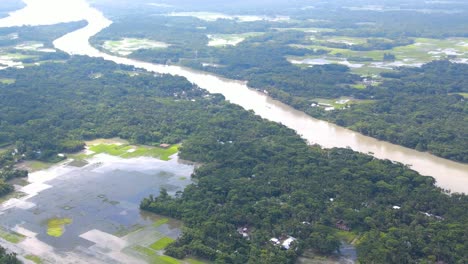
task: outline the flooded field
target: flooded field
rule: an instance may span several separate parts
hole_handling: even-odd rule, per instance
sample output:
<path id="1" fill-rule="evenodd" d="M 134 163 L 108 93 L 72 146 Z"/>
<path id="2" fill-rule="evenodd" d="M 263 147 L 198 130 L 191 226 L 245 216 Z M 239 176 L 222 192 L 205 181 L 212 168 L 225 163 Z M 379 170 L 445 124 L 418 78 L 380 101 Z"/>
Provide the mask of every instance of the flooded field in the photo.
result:
<path id="1" fill-rule="evenodd" d="M 268 17 L 266 16 L 244 15 L 230 15 L 221 13 L 209 12 L 172 12 L 166 16 L 194 17 L 206 21 L 215 21 L 219 19 L 234 20 L 240 22 L 252 22 L 265 20 L 268 21 L 276 21 L 274 22 L 283 21 L 289 21 L 290 19 L 289 17 L 283 16 Z"/>
<path id="2" fill-rule="evenodd" d="M 31 173 L 25 186 L 16 185 L 17 195 L 0 204 L 0 244 L 18 253 L 25 258 L 38 258 L 45 263 L 73 263 L 87 261 L 91 263 L 148 263 L 162 257 L 161 248 L 151 246 L 160 240 L 171 241 L 179 236 L 181 223 L 139 211 L 139 201 L 151 194 L 158 195 L 161 188 L 165 188 L 173 195 L 192 182 L 191 177 L 194 167 L 179 162 L 176 155 L 169 162 L 147 157 L 143 157 L 126 159 L 105 154 L 98 154 L 87 160 L 87 165 L 80 167 L 73 166 L 70 160 L 47 169 Z"/>
<path id="3" fill-rule="evenodd" d="M 123 38 L 123 39 L 115 41 L 105 41 L 102 47 L 107 50 L 114 54 L 126 56 L 137 50 L 142 49 L 163 49 L 169 47 L 170 45 L 162 42 L 158 42 L 146 39 L 127 38 Z"/>
<path id="4" fill-rule="evenodd" d="M 49 48 L 44 47 L 44 43 L 33 41 L 26 41 L 14 46 L 0 46 L 0 69 L 3 69 L 11 67 L 18 68 L 23 68 L 26 66 L 33 65 L 30 61 L 38 58 L 40 54 L 49 53 L 53 53 L 57 51 L 55 49 Z"/>
<path id="5" fill-rule="evenodd" d="M 253 33 L 233 34 L 224 34 L 208 35 L 206 36 L 210 39 L 209 40 L 208 46 L 218 47 L 222 47 L 230 45 L 235 46 L 240 43 L 244 41 L 246 38 L 258 36 L 263 34 L 264 33 L 260 33 L 252 32 Z"/>
<path id="6" fill-rule="evenodd" d="M 468 38 L 462 38 L 437 39 L 421 38 L 415 38 L 414 44 L 396 47 L 389 50 L 381 50 L 359 51 L 341 48 L 334 48 L 326 47 L 327 43 L 339 43 L 352 46 L 366 43 L 366 38 L 358 38 L 331 36 L 324 37 L 316 36 L 312 36 L 311 39 L 315 44 L 309 46 L 305 45 L 292 45 L 294 46 L 318 50 L 324 50 L 328 52 L 326 55 L 301 57 L 289 57 L 288 59 L 291 63 L 301 65 L 320 65 L 333 63 L 346 65 L 354 72 L 358 74 L 365 75 L 375 74 L 403 66 L 418 67 L 433 60 L 445 59 L 449 59 L 454 62 L 463 63 L 467 63 L 468 57 Z M 392 54 L 396 57 L 394 61 L 384 61 L 383 58 L 386 53 Z M 363 59 L 357 62 L 352 61 L 357 58 Z"/>

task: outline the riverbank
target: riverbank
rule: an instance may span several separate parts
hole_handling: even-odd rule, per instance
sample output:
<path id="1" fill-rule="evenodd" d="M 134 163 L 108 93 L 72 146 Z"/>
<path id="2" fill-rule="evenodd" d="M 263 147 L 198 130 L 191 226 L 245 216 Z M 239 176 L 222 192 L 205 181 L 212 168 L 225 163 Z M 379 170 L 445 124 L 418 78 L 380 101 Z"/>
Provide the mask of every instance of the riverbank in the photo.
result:
<path id="1" fill-rule="evenodd" d="M 89 39 L 112 23 L 101 14 L 88 21 L 88 25 L 84 28 L 66 35 L 54 42 L 55 47 L 71 54 L 77 54 L 98 57 L 121 64 L 134 66 L 155 73 L 176 75 L 185 77 L 191 82 L 211 93 L 220 93 L 230 102 L 239 105 L 247 110 L 252 110 L 261 117 L 284 125 L 293 129 L 311 144 L 318 144 L 326 148 L 338 147 L 349 148 L 362 153 L 371 153 L 375 157 L 381 159 L 387 159 L 409 165 L 414 170 L 423 175 L 434 177 L 438 186 L 456 192 L 468 193 L 468 165 L 458 163 L 434 156 L 428 153 L 424 153 L 369 137 L 363 135 L 327 122 L 315 119 L 304 113 L 274 99 L 265 94 L 250 88 L 243 82 L 221 78 L 214 75 L 177 66 L 159 65 L 111 55 L 102 52 L 89 45 Z M 96 13 L 94 9 L 88 12 Z"/>

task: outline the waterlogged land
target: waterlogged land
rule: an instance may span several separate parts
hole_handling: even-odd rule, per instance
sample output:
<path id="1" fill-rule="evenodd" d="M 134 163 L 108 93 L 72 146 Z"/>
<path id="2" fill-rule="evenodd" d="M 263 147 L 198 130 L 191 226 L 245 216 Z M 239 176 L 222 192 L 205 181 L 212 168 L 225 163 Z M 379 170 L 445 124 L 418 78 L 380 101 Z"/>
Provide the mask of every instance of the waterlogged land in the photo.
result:
<path id="1" fill-rule="evenodd" d="M 167 16 L 178 17 L 193 17 L 202 20 L 211 22 L 216 21 L 222 19 L 229 20 L 233 20 L 239 22 L 244 22 L 267 21 L 288 21 L 290 18 L 286 16 L 267 16 L 245 15 L 230 15 L 221 13 L 211 12 L 174 12 L 167 14 Z"/>
<path id="2" fill-rule="evenodd" d="M 251 33 L 233 34 L 222 34 L 208 35 L 209 41 L 207 45 L 209 46 L 216 47 L 235 46 L 243 41 L 248 38 L 258 36 L 263 34 L 264 33 L 253 32 L 249 32 Z"/>
<path id="3" fill-rule="evenodd" d="M 333 43 L 345 44 L 350 46 L 366 44 L 368 40 L 373 38 L 342 37 L 340 36 L 321 36 L 319 37 L 311 37 L 311 41 L 316 43 L 313 45 L 300 45 L 295 47 L 302 47 L 313 50 L 324 50 L 328 53 L 324 55 L 300 57 L 289 57 L 289 61 L 294 64 L 317 65 L 332 64 L 332 63 L 345 65 L 351 68 L 352 72 L 362 75 L 373 75 L 399 67 L 403 66 L 414 67 L 418 67 L 433 60 L 449 59 L 455 62 L 468 63 L 468 38 L 462 38 L 435 39 L 425 38 L 415 38 L 413 44 L 381 50 L 358 51 L 347 48 L 330 48 L 328 44 Z M 396 57 L 390 61 L 384 61 L 384 54 L 392 54 Z"/>
<path id="4" fill-rule="evenodd" d="M 22 68 L 30 66 L 36 66 L 42 63 L 51 62 L 62 62 L 67 56 L 54 48 L 52 44 L 53 40 L 71 30 L 77 29 L 84 24 L 80 22 L 76 22 L 74 23 L 37 27 L 33 29 L 26 27 L 18 27 L 0 28 L 0 69 L 3 69 L 11 67 L 16 68 Z M 1 79 L 0 83 L 8 83 L 9 79 Z"/>
<path id="5" fill-rule="evenodd" d="M 13 250 L 26 259 L 40 260 L 45 263 L 57 261 L 63 263 L 64 255 L 68 262 L 109 263 L 153 263 L 162 259 L 171 263 L 187 263 L 162 255 L 163 249 L 181 234 L 179 222 L 139 212 L 139 200 L 151 194 L 157 195 L 163 186 L 172 196 L 177 191 L 183 190 L 185 186 L 191 183 L 190 177 L 194 167 L 179 163 L 176 157 L 168 161 L 163 161 L 149 157 L 131 158 L 124 158 L 102 154 L 95 154 L 86 158 L 86 165 L 79 167 L 73 166 L 72 159 L 44 170 L 31 173 L 28 179 L 29 183 L 22 187 L 18 186 L 17 192 L 23 195 L 3 201 L 0 207 L 0 224 L 3 228 L 0 232 L 0 237 L 4 239 L 1 245 Z M 92 145 L 101 148 L 105 146 L 117 146 L 105 144 L 118 142 L 100 141 L 101 145 Z"/>
<path id="6" fill-rule="evenodd" d="M 125 56 L 129 55 L 133 52 L 140 49 L 162 49 L 166 48 L 170 45 L 162 42 L 158 42 L 146 39 L 128 38 L 124 38 L 120 40 L 109 41 L 105 41 L 101 47 L 108 51 L 115 54 Z"/>

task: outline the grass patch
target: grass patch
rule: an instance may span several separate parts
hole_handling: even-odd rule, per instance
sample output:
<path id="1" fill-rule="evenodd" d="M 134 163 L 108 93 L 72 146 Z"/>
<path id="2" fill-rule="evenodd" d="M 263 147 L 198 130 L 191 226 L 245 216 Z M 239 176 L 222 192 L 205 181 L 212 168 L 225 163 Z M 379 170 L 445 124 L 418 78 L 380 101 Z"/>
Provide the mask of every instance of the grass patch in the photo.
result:
<path id="1" fill-rule="evenodd" d="M 353 244 L 351 243 L 356 240 L 359 236 L 360 235 L 353 232 L 343 231 L 339 230 L 341 231 L 337 231 L 337 233 L 336 233 L 339 238 L 349 244 Z"/>
<path id="2" fill-rule="evenodd" d="M 0 198 L 0 203 L 2 203 L 11 199 L 14 198 L 18 199 L 22 197 L 26 196 L 26 194 L 22 192 L 12 192 L 10 193 L 5 195 L 1 197 Z"/>
<path id="3" fill-rule="evenodd" d="M 468 93 L 455 93 L 462 96 L 465 98 L 468 98 Z"/>
<path id="4" fill-rule="evenodd" d="M 26 255 L 25 258 L 37 264 L 39 264 L 43 263 L 42 259 L 40 257 L 33 255 Z"/>
<path id="5" fill-rule="evenodd" d="M 15 232 L 13 232 L 6 231 L 2 228 L 0 228 L 0 238 L 1 238 L 11 243 L 16 244 L 17 244 L 22 241 L 22 240 L 26 237 L 20 234 Z"/>
<path id="6" fill-rule="evenodd" d="M 135 245 L 137 246 L 132 247 L 133 250 L 146 256 L 153 256 L 155 255 L 155 251 L 151 249 L 140 245 Z"/>
<path id="7" fill-rule="evenodd" d="M 167 218 L 163 218 L 161 219 L 160 219 L 154 222 L 153 225 L 154 227 L 158 227 L 169 222 L 169 219 Z"/>
<path id="8" fill-rule="evenodd" d="M 360 38 L 341 36 L 329 36 L 325 39 L 320 37 L 315 38 L 311 38 L 311 45 L 302 45 L 292 44 L 291 46 L 306 48 L 316 50 L 325 50 L 329 54 L 318 56 L 310 56 L 299 58 L 293 58 L 298 60 L 305 59 L 325 59 L 333 63 L 338 60 L 346 59 L 353 62 L 353 58 L 365 58 L 374 60 L 372 61 L 361 61 L 356 63 L 361 64 L 365 66 L 358 68 L 355 67 L 351 68 L 351 72 L 362 75 L 377 74 L 382 72 L 389 71 L 398 66 L 417 66 L 435 60 L 451 58 L 468 58 L 468 38 L 453 38 L 441 39 L 419 38 L 414 39 L 414 44 L 403 46 L 394 47 L 393 49 L 383 50 L 357 51 L 348 49 L 325 47 L 330 43 L 345 43 L 362 44 L 366 42 L 367 38 Z M 384 62 L 383 57 L 385 53 L 390 53 L 396 56 L 396 62 Z"/>
<path id="9" fill-rule="evenodd" d="M 176 259 L 169 256 L 157 256 L 150 262 L 153 264 L 179 264 L 180 262 L 180 261 Z"/>
<path id="10" fill-rule="evenodd" d="M 24 164 L 27 169 L 33 172 L 35 171 L 44 170 L 49 168 L 56 164 L 54 163 L 45 162 L 39 161 L 25 161 Z"/>
<path id="11" fill-rule="evenodd" d="M 166 149 L 164 148 L 144 146 L 119 145 L 112 144 L 101 144 L 97 145 L 90 146 L 90 150 L 96 154 L 103 153 L 115 156 L 119 156 L 123 158 L 132 158 L 146 156 L 156 158 L 163 160 L 169 160 L 169 157 L 178 152 L 180 145 L 176 144 Z"/>
<path id="12" fill-rule="evenodd" d="M 164 249 L 170 244 L 174 242 L 174 239 L 167 237 L 163 237 L 149 246 L 151 249 L 156 250 L 160 250 Z"/>
<path id="13" fill-rule="evenodd" d="M 72 219 L 68 218 L 52 218 L 47 221 L 47 234 L 50 236 L 55 237 L 59 237 L 63 235 L 65 227 L 65 225 L 68 225 L 72 223 Z"/>
<path id="14" fill-rule="evenodd" d="M 204 264 L 207 263 L 199 260 L 198 260 L 190 258 L 189 259 L 185 259 L 186 262 L 190 264 Z"/>
<path id="15" fill-rule="evenodd" d="M 166 161 L 170 159 L 169 157 L 177 153 L 179 150 L 180 145 L 179 144 L 175 144 L 166 149 L 162 148 L 154 147 L 137 147 L 137 149 L 133 152 L 128 152 L 122 155 L 122 157 L 127 158 L 138 157 L 143 156 L 147 156 L 160 159 Z"/>
<path id="16" fill-rule="evenodd" d="M 15 79 L 5 78 L 0 78 L 0 83 L 10 85 L 8 84 L 12 84 L 16 82 L 16 81 Z"/>
<path id="17" fill-rule="evenodd" d="M 159 42 L 147 39 L 124 38 L 119 40 L 109 40 L 104 42 L 102 46 L 105 49 L 111 52 L 126 56 L 137 50 L 142 49 L 165 49 L 171 45 L 163 42 Z"/>
<path id="18" fill-rule="evenodd" d="M 248 32 L 250 33 L 234 34 L 222 34 L 208 35 L 209 40 L 208 46 L 218 47 L 222 47 L 226 46 L 231 45 L 235 46 L 236 45 L 248 38 L 249 38 L 261 35 L 265 33 L 257 32 Z"/>
<path id="19" fill-rule="evenodd" d="M 355 84 L 353 85 L 350 86 L 357 89 L 365 89 L 366 87 L 366 85 L 364 84 Z"/>
<path id="20" fill-rule="evenodd" d="M 128 234 L 140 231 L 145 227 L 139 224 L 134 224 L 128 228 L 122 225 L 121 224 L 118 228 L 118 231 L 113 234 L 118 237 L 122 237 L 128 235 Z"/>
<path id="21" fill-rule="evenodd" d="M 83 160 L 73 160 L 72 162 L 68 163 L 69 166 L 78 167 L 83 167 L 87 165 L 88 163 L 87 161 Z"/>
<path id="22" fill-rule="evenodd" d="M 176 259 L 169 256 L 161 255 L 158 254 L 158 252 L 150 248 L 139 245 L 135 245 L 130 249 L 141 254 L 148 258 L 148 263 L 155 264 L 179 264 L 183 263 L 194 264 L 203 264 L 208 263 L 202 261 L 191 258 L 185 259 L 181 261 L 181 260 Z"/>

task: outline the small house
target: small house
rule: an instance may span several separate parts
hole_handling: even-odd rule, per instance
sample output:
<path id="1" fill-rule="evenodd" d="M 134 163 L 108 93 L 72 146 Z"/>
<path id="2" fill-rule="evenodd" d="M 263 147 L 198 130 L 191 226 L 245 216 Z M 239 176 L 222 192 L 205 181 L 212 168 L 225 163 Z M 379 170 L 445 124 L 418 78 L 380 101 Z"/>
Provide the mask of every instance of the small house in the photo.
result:
<path id="1" fill-rule="evenodd" d="M 339 220 L 338 222 L 337 220 L 336 226 L 335 224 L 336 228 L 337 228 L 344 231 L 349 231 L 352 229 L 350 228 L 349 228 L 343 220 Z"/>
<path id="2" fill-rule="evenodd" d="M 162 148 L 166 149 L 170 147 L 172 145 L 169 144 L 163 143 L 158 146 L 161 148 Z"/>

